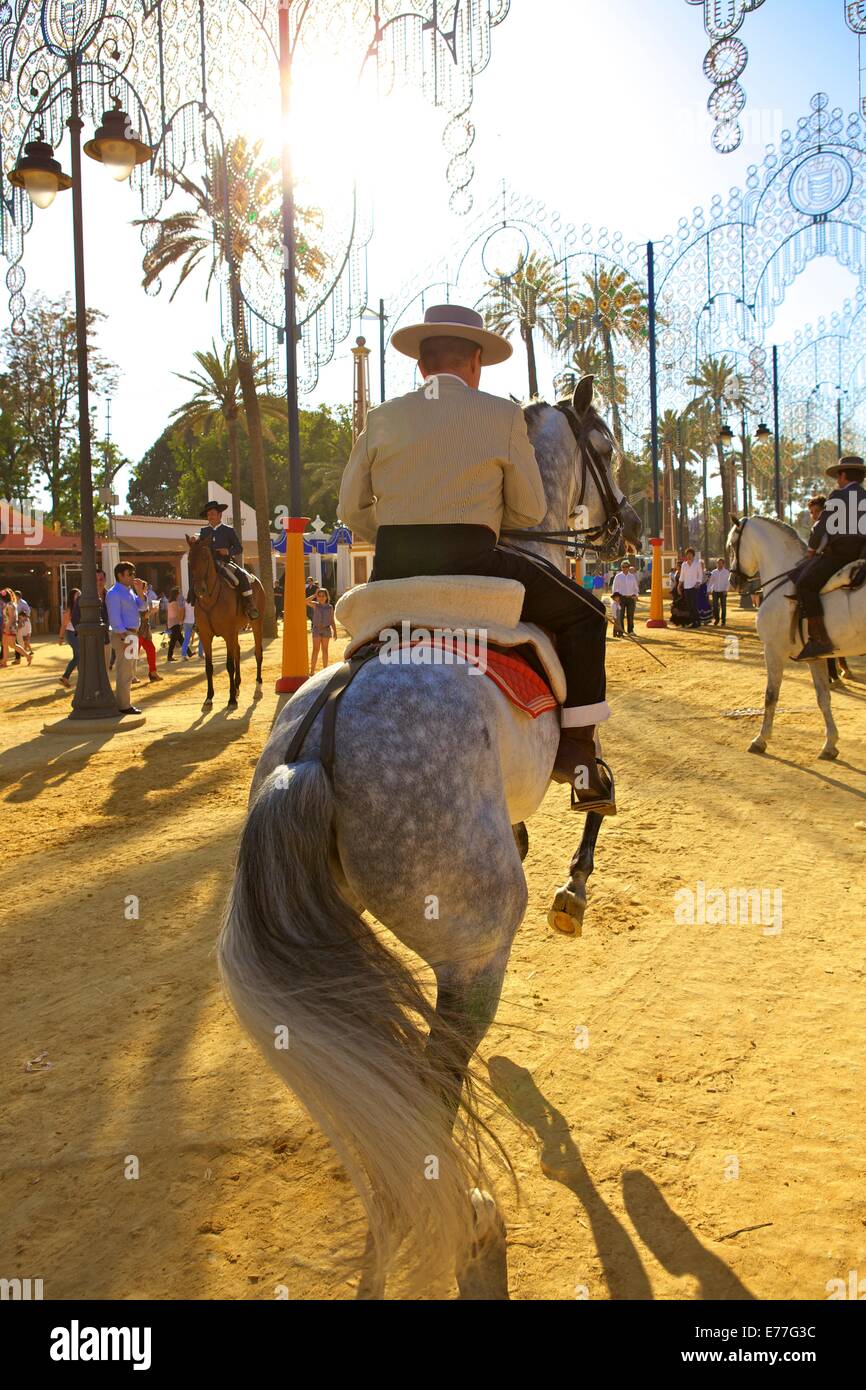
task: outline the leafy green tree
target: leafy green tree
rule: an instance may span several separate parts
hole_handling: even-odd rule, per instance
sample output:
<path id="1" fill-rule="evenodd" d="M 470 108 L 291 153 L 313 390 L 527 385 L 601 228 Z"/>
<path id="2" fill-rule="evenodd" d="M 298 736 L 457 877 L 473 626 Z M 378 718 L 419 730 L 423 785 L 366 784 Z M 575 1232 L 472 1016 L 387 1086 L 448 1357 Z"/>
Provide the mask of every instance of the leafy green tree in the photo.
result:
<path id="1" fill-rule="evenodd" d="M 20 392 L 14 381 L 6 374 L 0 374 L 0 499 L 21 504 L 31 498 L 35 482 L 34 458 L 32 445 L 23 426 L 21 417 L 22 405 Z"/>
<path id="2" fill-rule="evenodd" d="M 193 354 L 201 370 L 190 374 L 175 373 L 183 380 L 196 387 L 195 395 L 171 413 L 180 429 L 189 428 L 199 435 L 212 434 L 219 440 L 225 433 L 231 470 L 232 525 L 239 529 L 241 525 L 241 461 L 238 433 L 240 426 L 248 431 L 246 411 L 239 389 L 239 372 L 236 354 L 232 345 L 226 345 L 220 354 L 214 341 L 210 350 L 200 351 Z M 265 394 L 266 378 L 265 364 L 254 357 L 252 363 L 253 381 L 258 401 L 263 439 L 271 436 L 269 425 L 274 420 L 287 418 L 286 402 Z"/>
<path id="3" fill-rule="evenodd" d="M 723 533 L 719 537 L 719 543 L 723 546 L 729 524 L 726 520 L 734 509 L 735 487 L 735 471 L 732 451 L 725 451 L 721 436 L 724 412 L 728 409 L 742 405 L 744 396 L 742 383 L 733 364 L 724 354 L 721 358 L 711 357 L 705 359 L 700 363 L 696 374 L 688 379 L 688 384 L 696 388 L 698 401 L 710 407 L 715 431 L 715 445 L 722 491 L 722 521 Z"/>
<path id="4" fill-rule="evenodd" d="M 71 525 L 78 510 L 69 504 L 78 486 L 76 471 L 78 454 L 76 448 L 78 379 L 76 349 L 76 319 L 69 295 L 56 300 L 35 294 L 25 314 L 25 332 L 18 338 L 7 329 L 2 338 L 9 387 L 15 394 L 18 405 L 17 419 L 29 454 L 51 497 L 51 518 L 54 526 Z M 89 385 L 92 395 L 112 393 L 117 381 L 116 367 L 102 355 L 97 343 L 97 328 L 105 316 L 94 308 L 87 311 Z"/>

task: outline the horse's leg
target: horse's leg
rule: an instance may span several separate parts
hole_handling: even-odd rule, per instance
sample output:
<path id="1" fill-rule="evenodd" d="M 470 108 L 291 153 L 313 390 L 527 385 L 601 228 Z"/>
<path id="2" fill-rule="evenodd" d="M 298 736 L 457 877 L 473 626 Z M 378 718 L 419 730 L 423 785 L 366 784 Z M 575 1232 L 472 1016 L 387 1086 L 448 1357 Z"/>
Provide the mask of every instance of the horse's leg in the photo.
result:
<path id="1" fill-rule="evenodd" d="M 823 760 L 834 760 L 838 755 L 838 730 L 832 712 L 829 676 L 826 661 L 814 661 L 809 663 L 818 702 L 825 721 L 826 740 L 818 757 Z"/>
<path id="2" fill-rule="evenodd" d="M 241 654 L 239 634 L 236 630 L 235 637 L 235 694 L 236 700 L 239 693 L 241 685 Z"/>
<path id="3" fill-rule="evenodd" d="M 234 648 L 230 638 L 226 638 L 226 668 L 229 680 L 229 698 L 227 704 L 229 708 L 237 706 L 237 700 L 235 690 L 235 657 Z"/>
<path id="4" fill-rule="evenodd" d="M 205 667 L 207 683 L 207 693 L 204 705 L 209 708 L 212 704 L 214 695 L 212 649 L 213 633 L 207 626 L 199 625 L 199 640 L 205 654 Z"/>
<path id="5" fill-rule="evenodd" d="M 778 702 L 783 672 L 783 657 L 779 655 L 767 645 L 765 649 L 765 660 L 767 672 L 767 682 L 764 700 L 764 715 L 761 729 L 749 746 L 749 751 L 756 753 L 763 753 L 772 734 L 775 713 Z"/>
<path id="6" fill-rule="evenodd" d="M 556 891 L 553 904 L 548 914 L 548 921 L 550 926 L 566 935 L 581 935 L 582 925 L 587 904 L 586 883 L 594 868 L 594 852 L 600 828 L 604 818 L 594 811 L 587 814 L 581 842 L 571 862 L 568 881 Z"/>
<path id="7" fill-rule="evenodd" d="M 510 946 L 510 937 L 507 946 L 477 970 L 454 965 L 437 969 L 437 1004 L 427 1046 L 427 1056 L 442 1079 L 441 1087 L 453 1128 L 468 1065 L 497 1012 Z M 476 1188 L 468 1196 L 467 1223 L 472 1232 L 471 1245 L 456 1275 L 462 1300 L 506 1300 L 508 1296 L 506 1228 L 489 1193 Z"/>
<path id="8" fill-rule="evenodd" d="M 253 621 L 253 629 L 256 663 L 256 682 L 257 686 L 262 686 L 262 663 L 263 655 L 262 624 L 261 619 Z M 255 694 L 260 695 L 262 692 L 258 689 Z"/>

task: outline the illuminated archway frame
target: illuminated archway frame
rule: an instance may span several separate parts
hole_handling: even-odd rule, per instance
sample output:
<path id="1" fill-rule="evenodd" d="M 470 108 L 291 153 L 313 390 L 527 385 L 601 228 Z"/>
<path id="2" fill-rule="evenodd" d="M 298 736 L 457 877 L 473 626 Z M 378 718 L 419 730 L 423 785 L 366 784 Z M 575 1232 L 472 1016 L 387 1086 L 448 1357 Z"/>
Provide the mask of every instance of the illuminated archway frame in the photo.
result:
<path id="1" fill-rule="evenodd" d="M 80 0 L 67 19 L 76 32 L 96 35 L 82 53 L 82 113 L 97 122 L 112 90 L 117 90 L 133 123 L 155 150 L 154 158 L 131 175 L 147 220 L 141 236 L 146 248 L 158 233 L 156 221 L 171 187 L 154 174 L 162 166 L 181 172 L 191 163 L 208 168 L 224 149 L 239 95 L 257 71 L 269 84 L 277 120 L 279 112 L 277 57 L 278 0 L 241 0 L 228 8 L 207 0 Z M 448 116 L 443 137 L 450 156 L 447 173 L 453 210 L 463 211 L 472 204 L 468 189 L 474 170 L 468 155 L 475 133 L 469 115 L 475 78 L 490 61 L 491 31 L 507 17 L 511 0 L 492 0 L 480 9 L 472 0 L 368 0 L 367 4 L 338 0 L 290 0 L 290 30 L 295 43 L 306 20 L 311 31 L 326 26 L 331 41 L 337 20 L 358 46 L 358 69 L 372 63 L 385 94 L 397 83 L 417 82 L 427 99 Z M 62 0 L 0 0 L 0 170 L 14 166 L 37 121 L 53 145 L 61 143 L 68 114 L 65 63 L 55 55 L 43 56 L 42 23 L 46 13 L 60 12 Z M 300 328 L 300 386 L 309 392 L 366 298 L 363 250 L 372 225 L 355 189 L 347 189 L 342 244 L 333 248 L 323 289 L 302 317 Z M 251 271 L 252 257 L 242 271 L 248 339 L 264 356 L 270 356 L 283 329 L 282 252 L 279 248 L 263 274 Z M 9 262 L 7 281 L 13 326 L 23 331 L 24 295 L 23 247 L 34 213 L 27 197 L 5 185 L 0 191 L 0 252 Z M 35 86 L 28 66 L 38 51 L 42 52 Z M 222 315 L 225 330 L 229 322 L 223 271 Z"/>
<path id="2" fill-rule="evenodd" d="M 829 110 L 826 94 L 818 93 L 794 132 L 783 131 L 778 148 L 769 145 L 762 165 L 749 167 L 745 189 L 733 188 L 726 201 L 715 196 L 708 212 L 697 208 L 691 218 L 681 218 L 676 232 L 654 243 L 658 350 L 658 395 L 660 407 L 682 408 L 694 394 L 688 383 L 702 357 L 727 355 L 748 378 L 756 409 L 770 409 L 768 334 L 786 291 L 809 262 L 818 256 L 831 255 L 857 275 L 866 291 L 866 132 L 856 112 L 845 120 L 840 109 Z M 439 262 L 415 282 L 446 286 L 448 295 L 476 302 L 482 295 L 485 276 L 473 251 L 506 228 L 528 238 L 530 246 L 564 267 L 582 257 L 597 257 L 601 264 L 621 269 L 647 290 L 647 247 L 606 229 L 568 223 L 543 203 L 505 188 L 469 229 L 469 242 L 450 264 Z M 629 393 L 623 422 L 632 445 L 643 441 L 650 424 L 648 355 L 640 349 L 623 357 Z M 392 333 L 422 293 L 410 285 L 394 298 L 389 320 Z M 846 402 L 846 417 L 863 402 L 859 393 Z"/>

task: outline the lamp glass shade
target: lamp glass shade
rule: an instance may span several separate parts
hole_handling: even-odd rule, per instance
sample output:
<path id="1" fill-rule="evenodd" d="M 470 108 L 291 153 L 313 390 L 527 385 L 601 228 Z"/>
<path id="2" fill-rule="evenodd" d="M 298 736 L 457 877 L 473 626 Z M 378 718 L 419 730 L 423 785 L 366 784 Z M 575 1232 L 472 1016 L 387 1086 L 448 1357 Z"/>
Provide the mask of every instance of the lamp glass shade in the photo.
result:
<path id="1" fill-rule="evenodd" d="M 757 438 L 763 439 L 769 437 L 771 433 L 769 426 L 765 422 L 761 422 L 758 427 L 756 433 Z"/>
<path id="2" fill-rule="evenodd" d="M 130 175 L 136 163 L 136 150 L 132 142 L 122 139 L 103 138 L 98 141 L 102 162 L 113 179 L 119 182 L 126 180 Z"/>
<path id="3" fill-rule="evenodd" d="M 52 204 L 58 191 L 59 183 L 57 175 L 48 170 L 28 169 L 22 171 L 22 178 L 27 195 L 34 206 L 44 209 Z"/>

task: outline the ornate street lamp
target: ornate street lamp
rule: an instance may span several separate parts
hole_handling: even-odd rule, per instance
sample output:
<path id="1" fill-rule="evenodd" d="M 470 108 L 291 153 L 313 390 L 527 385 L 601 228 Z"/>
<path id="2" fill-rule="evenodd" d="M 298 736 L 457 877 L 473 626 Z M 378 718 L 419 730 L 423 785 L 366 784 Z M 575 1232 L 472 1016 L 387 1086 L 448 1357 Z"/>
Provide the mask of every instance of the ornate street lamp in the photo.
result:
<path id="1" fill-rule="evenodd" d="M 54 157 L 53 147 L 43 139 L 40 131 L 40 138 L 26 144 L 24 153 L 19 159 L 15 168 L 6 175 L 12 186 L 24 189 L 34 207 L 45 209 L 52 204 L 58 191 L 70 189 L 73 180 L 62 171 L 60 164 Z"/>
<path id="2" fill-rule="evenodd" d="M 761 421 L 758 426 L 756 432 L 756 438 L 762 440 L 769 439 L 767 438 L 771 437 L 772 431 L 765 421 Z"/>
<path id="3" fill-rule="evenodd" d="M 48 86 L 33 115 L 39 138 L 26 143 L 24 153 L 7 177 L 12 186 L 24 190 L 35 207 L 45 209 L 52 204 L 58 191 L 71 189 L 73 201 L 74 291 L 75 297 L 82 575 L 81 616 L 78 628 L 80 643 L 80 669 L 70 715 L 71 720 L 116 720 L 119 714 L 104 661 L 104 632 L 96 583 L 96 544 L 94 518 L 83 226 L 81 159 L 81 72 L 84 50 L 91 43 L 102 22 L 102 15 L 79 30 L 75 12 L 44 13 L 42 31 L 46 64 L 56 59 L 58 70 L 69 78 L 69 113 L 66 123 L 70 133 L 72 175 L 65 174 L 44 136 L 42 121 L 51 105 L 66 95 L 61 84 Z M 113 109 L 103 114 L 103 124 L 85 150 L 90 156 L 105 165 L 116 179 L 127 178 L 134 166 L 151 158 L 153 150 L 131 134 L 129 118 L 115 97 Z M 121 57 L 115 44 L 114 58 Z M 39 90 L 33 83 L 30 94 Z"/>
<path id="4" fill-rule="evenodd" d="M 138 139 L 132 131 L 128 114 L 121 109 L 120 100 L 116 95 L 113 99 L 113 107 L 103 113 L 102 124 L 97 130 L 93 138 L 84 145 L 84 152 L 95 161 L 102 163 L 115 181 L 121 182 L 129 178 L 135 166 L 149 161 L 153 156 L 153 148 Z"/>

